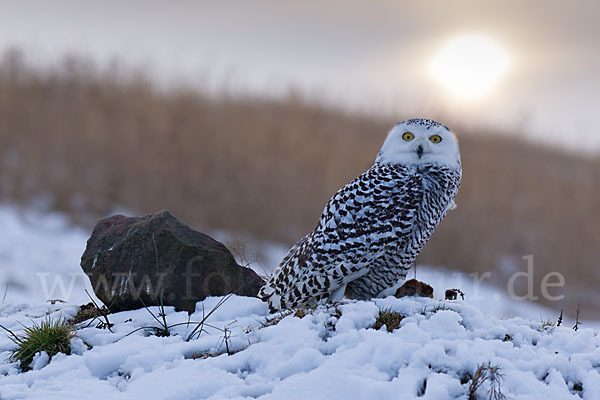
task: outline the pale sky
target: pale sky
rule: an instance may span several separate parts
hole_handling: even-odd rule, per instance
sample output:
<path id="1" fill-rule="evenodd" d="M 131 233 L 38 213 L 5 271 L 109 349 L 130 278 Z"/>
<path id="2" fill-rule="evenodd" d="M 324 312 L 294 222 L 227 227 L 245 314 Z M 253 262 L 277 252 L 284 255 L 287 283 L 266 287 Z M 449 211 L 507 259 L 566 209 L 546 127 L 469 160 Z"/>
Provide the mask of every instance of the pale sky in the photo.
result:
<path id="1" fill-rule="evenodd" d="M 390 114 L 425 116 L 436 110 L 443 110 L 451 121 L 518 130 L 533 139 L 580 149 L 600 148 L 600 130 L 594 120 L 600 106 L 600 2 L 588 0 L 512 0 L 497 2 L 476 0 L 430 1 L 248 1 L 183 2 L 62 0 L 50 2 L 0 2 L 0 49 L 17 46 L 24 49 L 29 59 L 39 65 L 51 64 L 68 52 L 89 56 L 102 65 L 115 57 L 127 64 L 147 69 L 160 83 L 185 82 L 191 85 L 278 95 L 293 86 L 316 98 L 349 107 Z M 434 80 L 428 66 L 446 40 L 464 34 L 474 34 L 490 39 L 508 55 L 509 61 L 506 71 L 493 88 L 477 99 L 461 99 Z"/>

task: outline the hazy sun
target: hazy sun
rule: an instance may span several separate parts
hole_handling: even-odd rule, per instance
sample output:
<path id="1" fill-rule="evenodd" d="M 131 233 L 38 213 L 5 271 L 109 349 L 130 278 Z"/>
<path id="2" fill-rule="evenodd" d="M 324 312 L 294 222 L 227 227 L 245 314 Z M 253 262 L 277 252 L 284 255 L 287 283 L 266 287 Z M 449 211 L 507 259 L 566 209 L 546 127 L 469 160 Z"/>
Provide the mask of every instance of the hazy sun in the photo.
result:
<path id="1" fill-rule="evenodd" d="M 432 60 L 430 67 L 434 78 L 451 91 L 454 96 L 465 98 L 475 98 L 489 93 L 499 81 L 506 72 L 509 61 L 508 53 L 503 48 L 487 37 L 476 35 L 463 35 L 451 39 L 444 44 Z"/>

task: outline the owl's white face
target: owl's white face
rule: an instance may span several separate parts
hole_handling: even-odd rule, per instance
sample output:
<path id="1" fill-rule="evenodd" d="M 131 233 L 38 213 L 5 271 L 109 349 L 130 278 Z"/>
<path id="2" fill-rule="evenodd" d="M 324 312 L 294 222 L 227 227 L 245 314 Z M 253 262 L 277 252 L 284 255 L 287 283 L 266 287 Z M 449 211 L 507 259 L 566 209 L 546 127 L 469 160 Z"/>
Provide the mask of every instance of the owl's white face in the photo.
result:
<path id="1" fill-rule="evenodd" d="M 460 155 L 457 139 L 451 131 L 443 125 L 428 119 L 409 119 L 398 124 L 390 131 L 377 157 L 376 162 L 383 164 L 422 165 L 423 164 L 437 164 L 455 169 L 461 168 Z"/>

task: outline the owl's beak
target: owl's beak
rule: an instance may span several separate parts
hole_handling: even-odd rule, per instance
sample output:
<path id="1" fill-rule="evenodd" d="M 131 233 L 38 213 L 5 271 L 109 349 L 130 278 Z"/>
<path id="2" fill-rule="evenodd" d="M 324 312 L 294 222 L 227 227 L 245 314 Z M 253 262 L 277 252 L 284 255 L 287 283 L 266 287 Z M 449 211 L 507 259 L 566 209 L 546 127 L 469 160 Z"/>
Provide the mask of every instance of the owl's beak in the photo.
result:
<path id="1" fill-rule="evenodd" d="M 419 145 L 416 150 L 416 152 L 418 156 L 418 157 L 420 160 L 424 152 L 424 149 L 422 145 Z"/>

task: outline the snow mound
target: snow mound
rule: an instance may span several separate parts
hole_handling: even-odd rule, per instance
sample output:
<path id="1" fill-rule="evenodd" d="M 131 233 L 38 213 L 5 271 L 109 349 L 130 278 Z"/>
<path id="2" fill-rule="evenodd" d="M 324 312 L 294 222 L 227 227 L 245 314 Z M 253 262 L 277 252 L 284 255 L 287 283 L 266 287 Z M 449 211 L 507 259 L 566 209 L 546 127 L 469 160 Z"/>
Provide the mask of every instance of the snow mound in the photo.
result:
<path id="1" fill-rule="evenodd" d="M 7 360 L 14 343 L 0 334 L 0 399 L 139 399 L 392 399 L 468 399 L 472 377 L 480 366 L 489 364 L 501 368 L 501 391 L 510 399 L 594 399 L 600 392 L 600 339 L 593 329 L 573 330 L 569 327 L 517 318 L 503 320 L 487 315 L 477 308 L 462 301 L 450 302 L 419 298 L 389 298 L 370 301 L 349 301 L 302 312 L 269 315 L 266 305 L 257 299 L 232 296 L 208 318 L 200 335 L 185 341 L 196 325 L 221 299 L 210 298 L 198 304 L 197 311 L 188 318 L 187 313 L 165 308 L 166 319 L 171 328 L 169 337 L 157 337 L 149 327 L 160 326 L 147 309 L 111 314 L 112 332 L 83 322 L 72 344 L 73 355 L 56 355 L 48 364 L 44 354 L 39 355 L 35 369 L 22 374 L 16 364 Z M 78 309 L 67 305 L 4 306 L 0 307 L 0 324 L 15 331 L 46 317 L 72 317 Z M 376 331 L 373 326 L 381 311 L 402 313 L 401 325 L 390 333 L 385 326 Z M 476 392 L 483 399 L 491 385 L 486 380 Z M 150 311 L 158 316 L 159 310 L 153 306 Z"/>
<path id="2" fill-rule="evenodd" d="M 83 304 L 90 301 L 84 289 L 93 295 L 93 291 L 88 278 L 79 266 L 80 258 L 85 248 L 89 232 L 72 226 L 63 214 L 38 212 L 30 209 L 22 210 L 12 206 L 0 204 L 0 273 L 0 303 L 40 303 L 50 299 L 59 299 L 69 302 Z"/>

